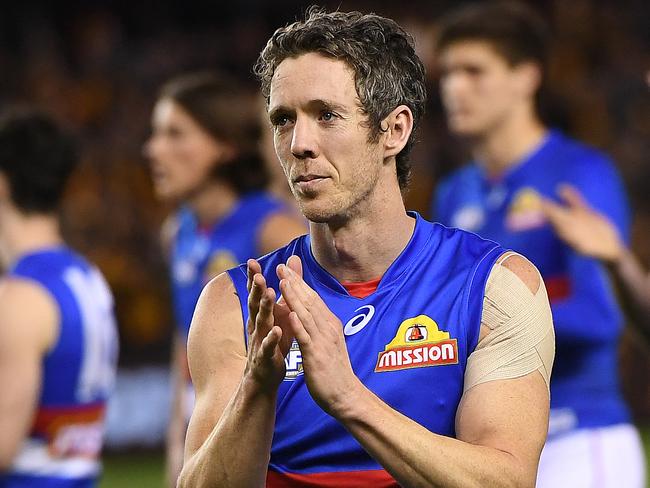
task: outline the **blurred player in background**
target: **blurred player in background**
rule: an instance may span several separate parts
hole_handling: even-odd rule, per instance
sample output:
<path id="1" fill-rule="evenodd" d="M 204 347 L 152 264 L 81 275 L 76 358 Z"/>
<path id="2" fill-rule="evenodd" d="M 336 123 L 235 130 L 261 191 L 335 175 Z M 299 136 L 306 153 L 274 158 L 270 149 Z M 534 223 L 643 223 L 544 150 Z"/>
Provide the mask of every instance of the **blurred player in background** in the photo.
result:
<path id="1" fill-rule="evenodd" d="M 7 272 L 0 283 L 0 485 L 4 488 L 37 487 L 78 488 L 95 486 L 101 469 L 99 458 L 101 452 L 106 404 L 114 383 L 117 355 L 117 339 L 112 296 L 100 272 L 66 245 L 61 235 L 57 215 L 65 184 L 77 161 L 71 140 L 46 116 L 32 111 L 11 111 L 0 117 L 0 259 Z"/>
<path id="2" fill-rule="evenodd" d="M 171 80 L 162 89 L 152 115 L 153 133 L 144 150 L 151 161 L 151 169 L 156 192 L 160 198 L 178 204 L 179 209 L 166 223 L 163 230 L 163 244 L 169 255 L 176 322 L 178 326 L 172 362 L 173 376 L 173 406 L 168 438 L 168 477 L 173 487 L 182 465 L 184 440 L 188 420 L 191 413 L 193 398 L 186 357 L 186 341 L 195 305 L 203 287 L 211 278 L 231 267 L 274 250 L 307 230 L 304 224 L 290 213 L 284 203 L 264 191 L 268 181 L 268 174 L 259 152 L 260 125 L 256 97 L 235 81 L 222 75 L 205 73 L 187 75 Z"/>
<path id="3" fill-rule="evenodd" d="M 636 257 L 625 244 L 615 224 L 604 215 L 591 207 L 577 189 L 569 185 L 563 185 L 560 190 L 564 205 L 555 202 L 549 199 L 544 199 L 543 208 L 546 216 L 553 226 L 559 237 L 581 254 L 600 260 L 607 268 L 613 281 L 617 286 L 618 295 L 629 319 L 646 338 L 650 340 L 650 278 Z"/>
<path id="4" fill-rule="evenodd" d="M 440 24 L 437 52 L 441 73 L 440 88 L 450 130 L 470 145 L 475 162 L 453 173 L 438 187 L 432 213 L 441 223 L 470 230 L 527 256 L 540 269 L 548 289 L 554 316 L 557 352 L 551 387 L 551 411 L 549 438 L 540 461 L 538 487 L 610 487 L 619 486 L 640 487 L 644 485 L 644 462 L 640 439 L 620 390 L 617 363 L 617 349 L 623 321 L 604 267 L 596 260 L 579 254 L 564 243 L 547 220 L 543 208 L 543 197 L 555 198 L 559 183 L 569 183 L 579 189 L 588 203 L 612 221 L 623 241 L 627 240 L 630 220 L 622 182 L 608 157 L 543 125 L 536 104 L 544 78 L 547 33 L 541 18 L 520 3 L 508 2 L 476 4 L 451 14 Z"/>
<path id="5" fill-rule="evenodd" d="M 370 14 L 327 12 L 312 7 L 304 20 L 276 30 L 260 56 L 256 68 L 268 106 L 276 150 L 301 211 L 309 221 L 310 233 L 275 252 L 228 271 L 209 283 L 199 300 L 190 331 L 188 357 L 198 396 L 187 435 L 185 463 L 179 486 L 289 487 L 532 486 L 546 433 L 548 414 L 548 383 L 554 348 L 550 309 L 541 277 L 527 260 L 473 234 L 433 224 L 405 209 L 403 198 L 411 170 L 409 155 L 425 105 L 424 69 L 409 35 L 392 20 Z"/>

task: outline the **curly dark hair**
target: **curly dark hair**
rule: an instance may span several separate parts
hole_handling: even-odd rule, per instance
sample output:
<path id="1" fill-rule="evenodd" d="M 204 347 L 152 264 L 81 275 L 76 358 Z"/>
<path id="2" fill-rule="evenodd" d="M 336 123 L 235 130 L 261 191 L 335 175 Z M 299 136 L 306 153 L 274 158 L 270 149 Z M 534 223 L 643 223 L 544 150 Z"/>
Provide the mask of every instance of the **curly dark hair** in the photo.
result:
<path id="1" fill-rule="evenodd" d="M 77 154 L 74 141 L 51 117 L 30 107 L 12 107 L 0 114 L 0 173 L 7 179 L 13 204 L 23 213 L 51 214 L 57 211 L 61 202 L 68 179 L 78 162 Z"/>
<path id="2" fill-rule="evenodd" d="M 198 72 L 181 75 L 168 81 L 161 89 L 159 95 L 160 99 L 170 99 L 184 109 L 196 123 L 217 140 L 226 142 L 232 145 L 236 152 L 232 160 L 216 166 L 213 171 L 212 177 L 228 182 L 238 194 L 264 189 L 269 181 L 269 176 L 258 149 L 258 143 L 262 130 L 257 96 L 246 88 L 237 80 L 224 73 L 210 72 Z"/>
<path id="3" fill-rule="evenodd" d="M 314 52 L 346 62 L 354 71 L 356 91 L 370 130 L 370 141 L 375 143 L 382 131 L 381 121 L 400 105 L 408 105 L 413 115 L 414 127 L 407 143 L 396 158 L 396 169 L 399 185 L 403 191 L 408 185 L 412 166 L 408 157 L 416 138 L 416 131 L 425 109 L 426 95 L 424 66 L 414 51 L 414 39 L 392 20 L 373 14 L 363 14 L 359 12 L 327 12 L 317 7 L 311 7 L 307 10 L 305 20 L 296 22 L 276 30 L 259 56 L 254 71 L 260 80 L 262 92 L 268 104 L 272 77 L 279 64 L 286 58 L 294 58 L 303 54 Z"/>

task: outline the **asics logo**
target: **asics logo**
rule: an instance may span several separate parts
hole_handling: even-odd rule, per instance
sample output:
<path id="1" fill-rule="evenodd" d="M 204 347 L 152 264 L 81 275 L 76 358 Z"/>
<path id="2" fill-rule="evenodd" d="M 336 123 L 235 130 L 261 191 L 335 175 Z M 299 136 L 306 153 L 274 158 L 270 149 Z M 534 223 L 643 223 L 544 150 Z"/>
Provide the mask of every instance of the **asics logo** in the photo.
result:
<path id="1" fill-rule="evenodd" d="M 355 334 L 362 330 L 374 316 L 375 310 L 374 306 L 370 305 L 366 305 L 354 310 L 357 312 L 364 311 L 356 315 L 349 320 L 345 325 L 344 329 L 344 333 L 347 337 Z"/>

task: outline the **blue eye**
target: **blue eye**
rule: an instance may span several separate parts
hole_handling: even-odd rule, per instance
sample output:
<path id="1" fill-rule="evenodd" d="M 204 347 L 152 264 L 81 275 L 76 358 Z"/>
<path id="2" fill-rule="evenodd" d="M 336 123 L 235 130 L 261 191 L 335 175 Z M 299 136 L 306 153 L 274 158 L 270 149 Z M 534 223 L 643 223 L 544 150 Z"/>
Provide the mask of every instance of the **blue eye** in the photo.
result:
<path id="1" fill-rule="evenodd" d="M 320 119 L 326 122 L 332 121 L 336 116 L 333 112 L 330 111 L 326 111 L 322 113 Z"/>

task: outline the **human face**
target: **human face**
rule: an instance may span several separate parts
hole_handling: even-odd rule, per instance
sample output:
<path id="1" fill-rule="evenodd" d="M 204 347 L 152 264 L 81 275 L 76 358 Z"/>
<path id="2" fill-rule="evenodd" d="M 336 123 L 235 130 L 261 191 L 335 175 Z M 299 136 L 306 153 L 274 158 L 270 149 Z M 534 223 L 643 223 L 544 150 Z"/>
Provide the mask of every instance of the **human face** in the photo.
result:
<path id="1" fill-rule="evenodd" d="M 503 57 L 489 44 L 483 41 L 461 41 L 451 44 L 444 49 L 440 57 L 441 78 L 440 83 L 442 101 L 446 111 L 450 131 L 462 136 L 482 137 L 487 135 L 510 117 L 520 103 L 531 97 L 530 91 L 522 90 L 522 78 L 517 67 L 511 67 Z"/>
<path id="2" fill-rule="evenodd" d="M 370 201 L 380 175 L 383 159 L 380 143 L 369 143 L 369 133 L 355 87 L 353 72 L 345 62 L 326 57 L 317 53 L 307 53 L 294 58 L 287 58 L 277 66 L 271 82 L 269 106 L 269 115 L 274 131 L 274 143 L 278 157 L 303 214 L 310 220 L 316 222 L 328 222 L 338 218 L 349 219 L 359 211 L 362 203 Z"/>
<path id="3" fill-rule="evenodd" d="M 152 117 L 152 134 L 145 146 L 145 153 L 150 161 L 153 181 L 156 193 L 162 199 L 180 201 L 188 199 L 198 191 L 210 177 L 210 172 L 219 159 L 221 145 L 209 134 L 179 105 L 169 98 L 163 98 L 155 105 Z"/>

